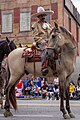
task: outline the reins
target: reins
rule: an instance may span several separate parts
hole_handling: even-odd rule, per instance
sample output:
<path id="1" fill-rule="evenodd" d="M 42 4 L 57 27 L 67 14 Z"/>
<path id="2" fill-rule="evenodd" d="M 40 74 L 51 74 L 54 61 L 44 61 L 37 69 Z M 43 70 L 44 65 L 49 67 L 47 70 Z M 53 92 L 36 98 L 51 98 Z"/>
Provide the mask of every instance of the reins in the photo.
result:
<path id="1" fill-rule="evenodd" d="M 66 52 L 61 52 L 60 55 L 66 55 L 75 49 L 77 48 L 75 47 L 74 47 L 70 49 Z M 50 47 L 48 47 L 43 50 L 47 49 L 51 49 L 54 50 L 56 48 Z"/>
<path id="2" fill-rule="evenodd" d="M 61 55 L 66 55 L 71 52 L 75 49 L 77 48 L 75 47 L 74 47 L 70 49 L 66 52 L 62 52 Z"/>

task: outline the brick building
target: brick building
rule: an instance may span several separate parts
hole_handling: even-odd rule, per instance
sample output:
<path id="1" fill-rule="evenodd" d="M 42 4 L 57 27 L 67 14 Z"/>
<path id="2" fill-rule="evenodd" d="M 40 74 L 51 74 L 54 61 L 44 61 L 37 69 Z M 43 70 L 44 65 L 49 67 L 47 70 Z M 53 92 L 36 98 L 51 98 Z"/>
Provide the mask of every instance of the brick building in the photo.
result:
<path id="1" fill-rule="evenodd" d="M 31 14 L 35 13 L 37 9 L 37 7 L 41 5 L 42 6 L 47 10 L 50 9 L 54 11 L 54 15 L 50 16 L 47 16 L 46 19 L 53 27 L 54 25 L 54 21 L 55 21 L 60 25 L 64 26 L 70 31 L 71 31 L 74 36 L 74 37 L 77 42 L 78 46 L 78 54 L 80 55 L 80 22 L 80 15 L 77 11 L 77 10 L 73 4 L 72 4 L 71 0 L 0 0 L 0 31 L 2 34 L 1 39 L 5 39 L 6 35 L 7 36 L 11 39 L 15 39 L 16 43 L 18 44 L 20 41 L 22 44 L 26 44 L 31 45 L 32 41 L 33 43 L 33 38 L 31 28 L 31 24 L 33 24 L 36 20 L 36 18 L 31 18 Z"/>

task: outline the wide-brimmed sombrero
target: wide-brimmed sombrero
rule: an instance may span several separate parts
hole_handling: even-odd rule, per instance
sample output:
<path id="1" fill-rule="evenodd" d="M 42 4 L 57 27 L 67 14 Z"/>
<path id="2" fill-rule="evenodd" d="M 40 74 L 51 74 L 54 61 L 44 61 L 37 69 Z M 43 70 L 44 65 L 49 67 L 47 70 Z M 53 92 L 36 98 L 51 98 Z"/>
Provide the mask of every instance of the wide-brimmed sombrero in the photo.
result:
<path id="1" fill-rule="evenodd" d="M 34 14 L 30 17 L 38 17 L 40 15 L 50 15 L 54 13 L 55 12 L 51 10 L 47 10 L 47 11 L 42 7 L 41 6 L 37 8 L 37 13 Z"/>

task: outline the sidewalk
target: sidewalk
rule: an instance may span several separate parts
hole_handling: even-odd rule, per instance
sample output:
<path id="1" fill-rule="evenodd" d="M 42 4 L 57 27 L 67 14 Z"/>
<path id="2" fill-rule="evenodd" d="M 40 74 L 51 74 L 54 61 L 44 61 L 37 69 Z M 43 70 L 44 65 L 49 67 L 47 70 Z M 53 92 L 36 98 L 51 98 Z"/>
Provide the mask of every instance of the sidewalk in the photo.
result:
<path id="1" fill-rule="evenodd" d="M 40 98 L 16 98 L 16 100 L 42 100 L 42 98 L 38 97 Z"/>

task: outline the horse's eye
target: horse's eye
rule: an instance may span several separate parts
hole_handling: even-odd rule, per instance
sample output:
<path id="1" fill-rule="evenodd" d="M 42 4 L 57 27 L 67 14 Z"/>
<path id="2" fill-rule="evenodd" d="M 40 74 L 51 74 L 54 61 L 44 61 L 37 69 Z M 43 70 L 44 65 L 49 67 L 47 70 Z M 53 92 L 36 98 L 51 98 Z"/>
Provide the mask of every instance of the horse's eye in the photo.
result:
<path id="1" fill-rule="evenodd" d="M 57 36 L 53 35 L 52 34 L 52 38 L 55 38 Z"/>

